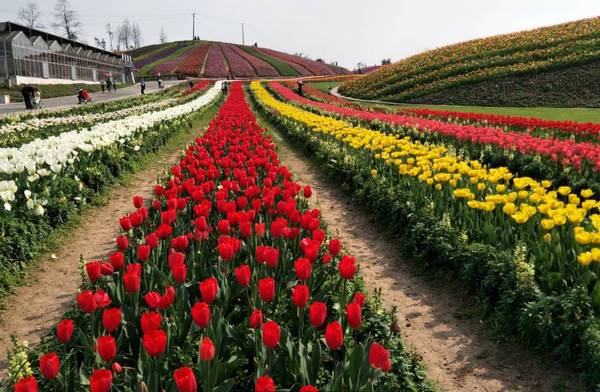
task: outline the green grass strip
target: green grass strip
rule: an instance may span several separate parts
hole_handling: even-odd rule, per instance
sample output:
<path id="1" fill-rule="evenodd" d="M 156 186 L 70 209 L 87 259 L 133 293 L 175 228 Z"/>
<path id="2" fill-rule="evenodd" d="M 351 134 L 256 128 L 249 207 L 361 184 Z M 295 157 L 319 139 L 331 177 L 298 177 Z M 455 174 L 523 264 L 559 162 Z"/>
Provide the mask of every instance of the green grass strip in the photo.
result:
<path id="1" fill-rule="evenodd" d="M 297 76 L 300 74 L 288 64 L 284 62 L 257 50 L 252 47 L 238 45 L 238 47 L 244 50 L 250 54 L 266 62 L 275 67 L 281 76 Z"/>

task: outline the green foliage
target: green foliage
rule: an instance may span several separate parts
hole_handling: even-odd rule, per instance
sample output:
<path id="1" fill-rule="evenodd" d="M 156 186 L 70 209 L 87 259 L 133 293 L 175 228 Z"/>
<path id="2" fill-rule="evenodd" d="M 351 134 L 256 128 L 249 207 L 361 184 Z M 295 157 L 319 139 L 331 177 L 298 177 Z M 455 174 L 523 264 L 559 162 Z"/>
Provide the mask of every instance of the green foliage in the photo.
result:
<path id="1" fill-rule="evenodd" d="M 282 61 L 257 50 L 252 47 L 246 46 L 238 46 L 247 52 L 252 55 L 266 62 L 274 67 L 281 76 L 299 76 L 298 72 L 294 69 L 288 64 Z"/>

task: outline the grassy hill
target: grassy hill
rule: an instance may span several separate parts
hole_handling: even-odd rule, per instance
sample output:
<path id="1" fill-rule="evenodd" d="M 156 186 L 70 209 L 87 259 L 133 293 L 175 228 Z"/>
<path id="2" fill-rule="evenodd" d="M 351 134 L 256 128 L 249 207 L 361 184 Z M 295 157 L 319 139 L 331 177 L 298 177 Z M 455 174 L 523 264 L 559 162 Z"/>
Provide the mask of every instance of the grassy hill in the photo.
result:
<path id="1" fill-rule="evenodd" d="M 600 75 L 597 71 L 600 66 L 600 18 L 597 17 L 538 29 L 473 40 L 444 47 L 413 56 L 382 68 L 361 78 L 344 83 L 339 89 L 342 94 L 360 98 L 412 103 L 529 106 L 600 106 Z"/>
<path id="2" fill-rule="evenodd" d="M 183 76 L 210 77 L 218 78 L 230 75 L 239 78 L 293 76 L 316 76 L 344 74 L 349 73 L 346 69 L 301 57 L 265 48 L 210 41 L 179 41 L 148 46 L 128 52 L 133 58 L 135 67 L 139 76 L 178 74 Z"/>

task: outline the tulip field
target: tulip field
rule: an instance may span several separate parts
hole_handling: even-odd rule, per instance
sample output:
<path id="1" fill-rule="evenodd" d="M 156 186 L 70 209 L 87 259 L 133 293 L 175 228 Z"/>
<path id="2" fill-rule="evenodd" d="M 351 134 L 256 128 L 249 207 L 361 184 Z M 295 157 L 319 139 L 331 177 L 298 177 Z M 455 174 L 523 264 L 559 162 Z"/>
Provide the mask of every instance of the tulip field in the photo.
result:
<path id="1" fill-rule="evenodd" d="M 355 258 L 344 250 L 344 244 L 329 234 L 318 209 L 310 206 L 312 187 L 293 182 L 293 174 L 280 164 L 273 140 L 258 126 L 240 83 L 233 83 L 222 107 L 203 135 L 191 143 L 177 164 L 154 186 L 152 199 L 132 197 L 131 212 L 114 220 L 121 233 L 115 239 L 115 250 L 104 260 L 84 260 L 82 266 L 84 282 L 73 307 L 40 346 L 32 350 L 17 343 L 9 359 L 9 372 L 15 391 L 137 390 L 162 391 L 296 390 L 303 391 L 330 390 L 396 390 L 433 391 L 433 386 L 424 378 L 419 362 L 405 350 L 391 314 L 382 310 L 378 296 L 366 294 Z M 187 105 L 210 102 L 218 87 L 213 87 Z"/>

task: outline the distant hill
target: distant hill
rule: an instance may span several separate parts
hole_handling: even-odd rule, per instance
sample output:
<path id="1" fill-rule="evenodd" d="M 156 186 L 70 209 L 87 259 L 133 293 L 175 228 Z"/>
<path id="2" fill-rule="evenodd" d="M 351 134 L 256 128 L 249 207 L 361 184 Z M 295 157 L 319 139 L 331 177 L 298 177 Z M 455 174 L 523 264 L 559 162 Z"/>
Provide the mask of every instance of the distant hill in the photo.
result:
<path id="1" fill-rule="evenodd" d="M 135 67 L 139 75 L 178 74 L 185 76 L 190 76 L 212 78 L 221 78 L 226 77 L 230 74 L 237 78 L 293 76 L 316 76 L 346 74 L 350 72 L 343 68 L 270 49 L 219 42 L 205 41 L 179 41 L 162 44 L 151 45 L 127 52 L 133 57 Z"/>
<path id="2" fill-rule="evenodd" d="M 558 25 L 464 42 L 425 52 L 386 66 L 365 76 L 342 84 L 339 91 L 345 95 L 360 98 L 412 103 L 524 106 L 600 106 L 600 18 L 597 17 Z"/>

